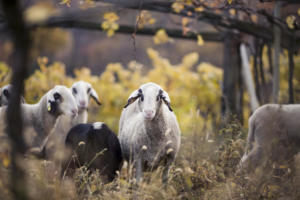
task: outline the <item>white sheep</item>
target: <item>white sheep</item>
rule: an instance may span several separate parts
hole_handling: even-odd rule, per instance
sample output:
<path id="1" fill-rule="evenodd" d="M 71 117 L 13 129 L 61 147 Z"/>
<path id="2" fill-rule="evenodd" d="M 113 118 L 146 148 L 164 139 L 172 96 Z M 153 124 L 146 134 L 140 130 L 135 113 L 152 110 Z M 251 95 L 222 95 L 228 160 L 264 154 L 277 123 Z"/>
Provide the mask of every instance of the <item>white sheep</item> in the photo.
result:
<path id="1" fill-rule="evenodd" d="M 247 143 L 245 153 L 241 160 L 240 165 L 242 170 L 248 173 L 252 172 L 259 166 L 263 166 L 268 160 L 280 162 L 289 160 L 293 161 L 293 157 L 300 149 L 300 133 L 299 135 L 300 125 L 299 121 L 300 117 L 300 105 L 289 105 L 267 104 L 257 109 L 252 115 L 249 120 L 249 127 Z"/>
<path id="2" fill-rule="evenodd" d="M 97 92 L 93 88 L 90 83 L 83 81 L 78 81 L 73 84 L 70 89 L 75 99 L 77 105 L 78 111 L 78 115 L 74 118 L 70 118 L 64 115 L 60 116 L 55 129 L 49 137 L 42 150 L 46 157 L 53 159 L 53 157 L 61 157 L 60 155 L 64 150 L 64 145 L 67 134 L 71 128 L 78 124 L 83 123 L 87 123 L 88 115 L 88 111 L 87 113 L 90 98 L 94 99 L 97 104 L 101 106 Z M 63 158 L 58 158 L 61 159 Z"/>
<path id="3" fill-rule="evenodd" d="M 67 115 L 72 118 L 76 116 L 78 112 L 77 106 L 74 98 L 72 94 L 68 88 L 64 86 L 56 86 L 47 92 L 40 100 L 37 104 L 22 104 L 21 108 L 22 112 L 23 125 L 24 129 L 24 136 L 25 142 L 28 148 L 35 147 L 40 147 L 44 141 L 44 140 L 50 133 L 54 127 L 59 116 L 63 114 Z M 1 133 L 4 134 L 6 127 L 6 107 L 2 107 L 0 110 L 0 125 Z"/>
<path id="4" fill-rule="evenodd" d="M 9 101 L 9 99 L 11 95 L 12 90 L 12 86 L 13 85 L 9 84 L 4 86 L 0 89 L 0 106 L 7 106 Z M 25 103 L 25 101 L 23 97 L 21 97 L 21 102 L 24 103 Z"/>
<path id="5" fill-rule="evenodd" d="M 181 132 L 175 115 L 170 105 L 170 99 L 168 94 L 157 84 L 150 82 L 145 84 L 141 85 L 139 89 L 134 91 L 130 96 L 127 103 L 122 112 L 119 124 L 119 138 L 123 155 L 123 158 L 129 162 L 129 167 L 132 163 L 135 170 L 135 177 L 137 182 L 140 182 L 142 178 L 142 172 L 145 170 L 151 170 L 157 168 L 160 163 L 164 166 L 162 178 L 163 183 L 167 183 L 170 166 L 175 159 L 180 147 L 180 136 Z"/>

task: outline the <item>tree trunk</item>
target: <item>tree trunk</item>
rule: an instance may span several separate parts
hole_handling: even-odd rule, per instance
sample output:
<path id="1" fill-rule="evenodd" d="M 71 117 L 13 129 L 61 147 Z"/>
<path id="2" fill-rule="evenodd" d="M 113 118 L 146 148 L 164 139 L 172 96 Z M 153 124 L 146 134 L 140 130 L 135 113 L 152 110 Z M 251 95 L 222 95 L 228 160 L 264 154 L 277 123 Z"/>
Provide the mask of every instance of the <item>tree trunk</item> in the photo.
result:
<path id="1" fill-rule="evenodd" d="M 259 77 L 258 70 L 258 57 L 259 53 L 258 53 L 259 51 L 257 39 L 255 41 L 255 48 L 253 68 L 254 72 L 255 86 L 256 95 L 257 95 L 259 101 L 261 102 L 260 87 Z"/>
<path id="2" fill-rule="evenodd" d="M 223 79 L 223 86 L 222 91 L 223 89 L 222 102 L 222 112 L 223 116 L 227 117 L 231 115 L 239 115 L 238 108 L 240 107 L 238 99 L 238 95 L 239 73 L 239 40 L 232 36 L 232 32 L 226 36 L 224 44 L 224 58 L 224 63 L 223 70 L 224 68 Z"/>
<path id="3" fill-rule="evenodd" d="M 263 44 L 259 44 L 259 52 L 258 56 L 259 60 L 259 67 L 261 83 L 261 87 L 260 92 L 261 92 L 260 97 L 261 95 L 261 100 L 262 104 L 265 104 L 267 101 L 266 84 L 265 78 L 265 74 L 263 64 Z"/>
<path id="4" fill-rule="evenodd" d="M 13 73 L 12 76 L 12 81 L 13 88 L 12 93 L 9 104 L 7 110 L 7 116 L 8 134 L 11 140 L 11 172 L 10 176 L 11 180 L 11 191 L 15 199 L 27 199 L 25 177 L 25 173 L 22 169 L 20 161 L 25 151 L 25 146 L 23 141 L 22 132 L 22 122 L 20 102 L 20 94 L 22 94 L 24 89 L 23 85 L 26 74 L 26 65 L 28 64 L 29 44 L 29 34 L 24 24 L 22 16 L 22 12 L 20 8 L 18 0 L 4 0 L 0 3 L 2 3 L 4 15 L 14 43 L 14 51 L 12 55 L 13 59 L 12 68 Z"/>
<path id="5" fill-rule="evenodd" d="M 289 86 L 289 103 L 292 104 L 294 103 L 294 90 L 293 83 L 294 67 L 294 50 L 293 39 L 291 39 L 290 45 L 290 49 L 288 50 L 289 64 L 289 82 L 288 80 Z"/>
<path id="6" fill-rule="evenodd" d="M 270 44 L 267 45 L 268 48 L 267 52 L 268 56 L 269 70 L 269 71 L 272 76 L 273 72 L 273 63 L 272 52 L 272 48 Z"/>
<path id="7" fill-rule="evenodd" d="M 279 74 L 280 56 L 281 31 L 279 26 L 274 25 L 274 61 L 273 80 L 273 101 L 274 103 L 278 103 L 279 95 L 279 78 L 280 80 Z M 276 2 L 275 5 L 274 17 L 280 18 L 280 11 L 282 2 Z"/>

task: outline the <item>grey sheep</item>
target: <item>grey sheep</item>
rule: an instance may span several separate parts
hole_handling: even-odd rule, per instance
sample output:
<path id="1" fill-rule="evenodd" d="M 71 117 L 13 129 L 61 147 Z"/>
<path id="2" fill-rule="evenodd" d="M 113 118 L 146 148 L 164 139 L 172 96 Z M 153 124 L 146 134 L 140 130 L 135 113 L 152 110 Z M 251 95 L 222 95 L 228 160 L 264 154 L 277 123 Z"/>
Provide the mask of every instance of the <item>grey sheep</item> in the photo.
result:
<path id="1" fill-rule="evenodd" d="M 99 105 L 101 105 L 97 92 L 93 88 L 90 83 L 83 81 L 78 81 L 73 84 L 70 89 L 75 99 L 77 105 L 78 113 L 77 117 L 71 118 L 65 115 L 61 115 L 59 118 L 54 131 L 47 139 L 44 146 L 41 151 L 42 157 L 46 157 L 49 159 L 54 160 L 58 159 L 59 160 L 63 159 L 63 154 L 65 145 L 64 144 L 67 134 L 71 128 L 78 124 L 83 123 L 87 123 L 88 115 L 88 111 L 89 101 L 91 97 Z"/>
<path id="2" fill-rule="evenodd" d="M 74 97 L 68 88 L 64 86 L 57 86 L 47 92 L 40 100 L 37 104 L 22 104 L 21 108 L 23 121 L 24 133 L 23 131 L 25 142 L 28 148 L 36 147 L 40 147 L 44 141 L 44 140 L 50 133 L 54 127 L 59 116 L 63 114 L 67 115 L 73 118 L 77 115 L 77 108 Z M 6 107 L 0 107 L 0 133 L 5 136 L 6 122 Z"/>
<path id="3" fill-rule="evenodd" d="M 143 171 L 156 169 L 160 164 L 164 166 L 162 178 L 163 183 L 167 183 L 170 166 L 174 161 L 179 150 L 180 144 L 180 138 L 181 132 L 175 115 L 171 107 L 169 95 L 157 84 L 150 82 L 140 86 L 140 88 L 134 91 L 129 97 L 127 105 L 124 108 L 122 112 L 119 124 L 119 138 L 124 159 L 135 169 L 135 177 L 137 182 L 141 182 Z"/>
<path id="4" fill-rule="evenodd" d="M 258 166 L 262 166 L 268 160 L 280 162 L 289 160 L 293 160 L 293 156 L 300 150 L 300 133 L 299 135 L 300 125 L 299 121 L 300 117 L 300 105 L 289 105 L 267 104 L 257 109 L 252 115 L 249 120 L 249 128 L 246 148 L 243 156 L 240 162 L 240 170 L 249 173 L 253 172 Z"/>

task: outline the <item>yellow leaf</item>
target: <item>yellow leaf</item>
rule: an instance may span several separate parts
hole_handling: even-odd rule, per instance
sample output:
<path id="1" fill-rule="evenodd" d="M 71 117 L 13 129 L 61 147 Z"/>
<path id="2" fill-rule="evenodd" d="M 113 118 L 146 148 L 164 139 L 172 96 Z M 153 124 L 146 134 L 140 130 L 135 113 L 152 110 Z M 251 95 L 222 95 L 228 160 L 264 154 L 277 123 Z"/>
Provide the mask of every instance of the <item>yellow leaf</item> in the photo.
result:
<path id="1" fill-rule="evenodd" d="M 280 165 L 279 168 L 282 169 L 286 169 L 288 167 L 284 165 Z"/>
<path id="2" fill-rule="evenodd" d="M 142 11 L 140 15 L 138 17 L 137 15 L 137 20 L 136 20 L 138 24 L 138 28 L 141 29 L 145 27 L 143 26 L 147 24 L 151 25 L 155 23 L 156 21 L 152 16 L 150 12 L 146 11 Z"/>
<path id="3" fill-rule="evenodd" d="M 114 35 L 115 31 L 119 29 L 119 25 L 115 22 L 120 19 L 119 18 L 117 14 L 113 12 L 107 12 L 109 13 L 105 13 L 103 17 L 106 20 L 102 22 L 101 26 L 103 30 L 107 32 L 107 36 L 110 37 Z"/>
<path id="4" fill-rule="evenodd" d="M 6 159 L 3 159 L 3 166 L 7 168 L 7 166 L 8 168 L 10 164 L 10 160 L 8 158 L 4 158 Z"/>
<path id="5" fill-rule="evenodd" d="M 193 0 L 184 0 L 184 3 L 189 6 L 192 6 L 193 4 Z"/>
<path id="6" fill-rule="evenodd" d="M 101 26 L 103 30 L 107 30 L 108 29 L 110 25 L 109 25 L 108 21 L 104 21 L 101 25 Z"/>
<path id="7" fill-rule="evenodd" d="M 103 18 L 108 21 L 112 21 L 113 22 L 119 20 L 119 16 L 114 12 L 108 12 L 104 14 Z"/>
<path id="8" fill-rule="evenodd" d="M 95 6 L 95 4 L 94 0 L 84 0 L 80 2 L 80 8 L 82 9 L 86 9 L 91 8 Z"/>
<path id="9" fill-rule="evenodd" d="M 110 37 L 112 37 L 114 34 L 114 30 L 110 29 L 107 31 L 107 36 Z"/>
<path id="10" fill-rule="evenodd" d="M 119 26 L 117 23 L 112 23 L 111 25 L 111 29 L 115 31 L 116 30 L 118 30 Z"/>
<path id="11" fill-rule="evenodd" d="M 203 46 L 204 45 L 204 41 L 201 35 L 197 35 L 197 45 L 199 46 Z"/>
<path id="12" fill-rule="evenodd" d="M 184 5 L 182 3 L 176 2 L 172 4 L 172 9 L 175 11 L 173 12 L 179 13 L 184 9 Z"/>
<path id="13" fill-rule="evenodd" d="M 169 37 L 164 29 L 160 29 L 160 31 L 159 29 L 153 38 L 155 44 L 162 44 L 170 42 L 172 42 L 174 41 L 170 38 Z"/>
<path id="14" fill-rule="evenodd" d="M 252 22 L 256 23 L 257 21 L 257 15 L 253 14 L 251 14 L 251 18 Z"/>
<path id="15" fill-rule="evenodd" d="M 236 14 L 236 10 L 234 9 L 230 9 L 229 11 L 230 15 L 235 16 Z"/>
<path id="16" fill-rule="evenodd" d="M 155 24 L 156 20 L 154 18 L 150 18 L 152 19 L 149 19 L 148 23 L 149 21 L 149 24 Z"/>
<path id="17" fill-rule="evenodd" d="M 286 18 L 286 22 L 288 26 L 290 29 L 294 29 L 295 27 L 294 22 L 295 24 L 296 17 L 293 15 L 291 15 Z"/>
<path id="18" fill-rule="evenodd" d="M 227 0 L 228 4 L 232 4 L 232 1 L 234 0 Z"/>
<path id="19" fill-rule="evenodd" d="M 68 7 L 72 6 L 70 5 L 71 1 L 72 0 L 62 0 L 59 4 L 63 5 L 67 5 Z"/>
<path id="20" fill-rule="evenodd" d="M 190 20 L 188 18 L 184 17 L 182 19 L 182 26 L 185 26 L 183 27 L 187 26 Z"/>
<path id="21" fill-rule="evenodd" d="M 204 9 L 201 5 L 200 7 L 198 7 L 194 9 L 196 12 L 200 12 L 204 11 Z"/>
<path id="22" fill-rule="evenodd" d="M 300 7 L 298 10 L 298 14 L 300 17 Z"/>

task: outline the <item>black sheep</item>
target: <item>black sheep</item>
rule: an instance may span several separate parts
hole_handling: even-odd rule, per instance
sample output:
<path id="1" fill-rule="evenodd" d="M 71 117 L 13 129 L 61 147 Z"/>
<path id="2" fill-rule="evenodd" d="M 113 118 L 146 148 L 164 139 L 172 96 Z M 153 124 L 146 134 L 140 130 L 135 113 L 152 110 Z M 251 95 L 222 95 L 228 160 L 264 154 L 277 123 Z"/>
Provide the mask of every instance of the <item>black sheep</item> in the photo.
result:
<path id="1" fill-rule="evenodd" d="M 71 129 L 67 135 L 65 143 L 67 148 L 71 149 L 72 153 L 68 156 L 64 163 L 62 172 L 68 175 L 72 174 L 76 168 L 86 165 L 88 169 L 93 170 L 98 169 L 103 181 L 106 182 L 110 182 L 117 176 L 116 171 L 120 171 L 122 164 L 122 154 L 120 144 L 118 139 L 116 135 L 109 129 L 107 125 L 101 122 L 97 122 L 92 124 L 79 124 L 75 126 Z M 75 154 L 75 158 L 71 157 Z"/>

